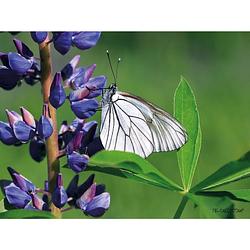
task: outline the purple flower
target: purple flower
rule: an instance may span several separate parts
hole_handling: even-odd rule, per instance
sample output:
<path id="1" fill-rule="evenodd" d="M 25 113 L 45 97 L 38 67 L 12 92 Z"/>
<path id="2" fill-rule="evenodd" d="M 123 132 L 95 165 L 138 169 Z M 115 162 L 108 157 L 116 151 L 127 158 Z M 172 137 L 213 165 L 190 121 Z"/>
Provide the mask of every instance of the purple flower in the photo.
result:
<path id="1" fill-rule="evenodd" d="M 41 43 L 47 38 L 48 34 L 48 32 L 31 32 L 31 36 L 32 38 L 35 42 L 40 44 Z"/>
<path id="2" fill-rule="evenodd" d="M 78 173 L 84 171 L 86 168 L 89 160 L 89 156 L 87 155 L 88 151 L 88 145 L 94 140 L 97 127 L 97 122 L 93 121 L 86 123 L 82 124 L 81 120 L 75 120 L 75 122 L 74 126 L 76 126 L 75 130 L 73 133 L 72 138 L 68 143 L 66 147 L 66 150 L 68 166 L 75 172 Z"/>
<path id="3" fill-rule="evenodd" d="M 82 119 L 86 119 L 92 116 L 96 113 L 98 106 L 98 101 L 94 99 L 84 99 L 79 101 L 73 102 L 71 104 L 71 108 L 74 113 L 78 118 Z"/>
<path id="4" fill-rule="evenodd" d="M 30 125 L 30 122 L 26 123 L 27 119 L 28 120 L 33 118 L 29 117 L 28 113 L 33 117 L 29 112 L 22 107 L 21 109 L 22 111 L 23 117 L 19 115 L 19 114 L 13 111 L 9 111 L 7 109 L 6 112 L 9 122 L 9 124 L 12 128 L 13 133 L 18 141 L 22 142 L 23 143 L 27 142 L 32 139 L 35 135 L 36 128 Z M 27 113 L 23 113 L 25 112 L 23 110 L 27 111 Z"/>
<path id="5" fill-rule="evenodd" d="M 38 134 L 41 139 L 45 139 L 49 138 L 52 134 L 53 133 L 53 129 L 52 122 L 49 110 L 48 104 L 44 104 L 43 109 L 43 113 L 38 122 L 37 127 Z"/>
<path id="6" fill-rule="evenodd" d="M 32 159 L 38 162 L 40 162 L 45 158 L 46 154 L 46 149 L 44 140 L 41 139 L 37 137 L 35 137 L 30 141 L 29 148 L 29 152 Z"/>
<path id="7" fill-rule="evenodd" d="M 68 165 L 75 173 L 78 173 L 83 171 L 87 168 L 87 164 L 89 160 L 89 158 L 86 154 L 82 154 L 82 155 L 77 152 L 73 151 L 72 153 L 67 155 L 67 159 Z"/>
<path id="8" fill-rule="evenodd" d="M 10 167 L 8 167 L 8 170 L 12 178 L 13 182 L 6 186 L 4 188 L 5 195 L 8 202 L 8 203 L 16 208 L 30 209 L 35 210 L 49 210 L 48 206 L 49 205 L 42 200 L 42 199 L 37 196 L 36 192 L 36 188 L 34 184 L 29 180 Z"/>
<path id="9" fill-rule="evenodd" d="M 100 37 L 101 33 L 99 32 L 53 32 L 53 40 L 54 46 L 57 51 L 63 55 L 67 53 L 70 50 L 71 46 L 75 46 L 81 50 L 85 50 L 94 47 L 98 41 Z"/>
<path id="10" fill-rule="evenodd" d="M 6 90 L 12 90 L 23 78 L 28 84 L 32 85 L 38 80 L 40 79 L 40 71 L 37 63 L 34 58 L 31 50 L 24 43 L 17 39 L 14 39 L 13 41 L 18 52 L 0 53 L 0 59 L 3 65 L 0 68 L 0 87 Z"/>
<path id="11" fill-rule="evenodd" d="M 89 177 L 82 185 L 78 186 L 78 182 L 79 178 L 78 176 L 75 176 L 70 183 L 66 191 L 69 197 L 73 198 L 72 199 L 71 204 L 75 205 L 75 207 L 80 209 L 87 215 L 94 216 L 92 217 L 97 217 L 102 216 L 109 207 L 110 205 L 110 194 L 107 192 L 105 192 L 105 185 L 96 185 L 96 183 L 94 183 L 94 174 L 90 176 Z"/>
<path id="12" fill-rule="evenodd" d="M 50 93 L 49 100 L 52 106 L 57 109 L 58 108 L 63 105 L 64 101 L 65 103 L 66 95 L 64 89 L 62 85 L 62 79 L 60 71 L 59 73 L 56 73 L 53 80 L 50 90 Z"/>
<path id="13" fill-rule="evenodd" d="M 75 32 L 72 37 L 72 41 L 73 45 L 82 50 L 85 50 L 94 47 L 98 41 L 100 37 L 101 33 L 99 32 Z"/>
<path id="14" fill-rule="evenodd" d="M 61 71 L 61 73 L 63 80 L 69 79 L 73 74 L 76 69 L 77 65 L 78 64 L 80 59 L 80 55 L 76 55 L 68 64 L 64 66 L 64 67 Z"/>
<path id="15" fill-rule="evenodd" d="M 17 186 L 13 183 L 10 184 L 4 188 L 6 198 L 9 204 L 10 204 L 17 208 L 25 208 L 26 205 L 32 200 L 31 196 L 24 191 L 22 190 Z"/>
<path id="16" fill-rule="evenodd" d="M 6 110 L 7 115 L 9 123 L 1 122 L 0 120 L 0 139 L 4 144 L 8 145 L 12 145 L 20 143 L 26 143 L 31 140 L 36 136 L 40 139 L 46 139 L 52 134 L 53 130 L 51 121 L 48 110 L 44 111 L 45 112 L 41 117 L 38 123 L 34 118 L 32 114 L 27 110 L 21 106 L 21 115 L 13 111 Z M 44 106 L 48 109 L 47 105 Z"/>
<path id="17" fill-rule="evenodd" d="M 83 67 L 79 67 L 77 68 L 75 67 L 71 75 L 70 74 L 68 78 L 66 78 L 66 86 L 70 86 L 73 89 L 78 89 L 84 87 L 84 86 L 89 80 L 91 78 L 96 67 L 96 64 L 93 64 L 85 68 Z"/>
<path id="18" fill-rule="evenodd" d="M 72 44 L 72 38 L 73 32 L 54 32 L 53 35 L 53 40 L 54 46 L 57 51 L 63 55 L 67 53 L 70 49 Z"/>
<path id="19" fill-rule="evenodd" d="M 67 203 L 68 197 L 66 192 L 63 186 L 62 176 L 63 175 L 59 173 L 57 177 L 57 180 L 56 187 L 53 193 L 52 194 L 52 201 L 55 206 L 59 208 L 61 208 Z"/>
<path id="20" fill-rule="evenodd" d="M 62 124 L 59 133 L 59 149 L 63 151 L 66 155 L 69 168 L 71 168 L 74 172 L 78 173 L 83 171 L 86 169 L 89 159 L 89 145 L 95 140 L 95 136 L 97 128 L 97 121 L 91 121 L 86 123 L 80 119 L 75 119 L 69 126 L 65 120 Z M 94 154 L 93 146 L 91 146 L 91 154 Z M 99 147 L 97 150 L 99 151 Z"/>
<path id="21" fill-rule="evenodd" d="M 33 54 L 33 53 L 28 47 L 28 46 L 21 41 L 17 39 L 13 39 L 13 41 L 18 53 L 22 56 L 26 58 L 27 59 L 32 59 L 32 61 L 34 61 Z"/>
<path id="22" fill-rule="evenodd" d="M 34 192 L 36 188 L 34 184 L 29 180 L 25 177 L 20 174 L 12 168 L 10 167 L 8 167 L 8 170 L 10 174 L 14 184 L 18 187 L 23 191 L 28 192 Z"/>
<path id="23" fill-rule="evenodd" d="M 7 123 L 3 123 L 5 122 L 0 121 L 0 138 L 1 142 L 7 145 L 13 145 L 19 142 L 14 133 L 12 127 Z"/>

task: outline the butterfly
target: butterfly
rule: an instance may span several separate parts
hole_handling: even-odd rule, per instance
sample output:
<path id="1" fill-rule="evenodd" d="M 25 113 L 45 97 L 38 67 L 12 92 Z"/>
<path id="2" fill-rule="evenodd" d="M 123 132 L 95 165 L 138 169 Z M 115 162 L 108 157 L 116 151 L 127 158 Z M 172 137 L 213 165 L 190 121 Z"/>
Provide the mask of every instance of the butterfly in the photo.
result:
<path id="1" fill-rule="evenodd" d="M 116 83 L 109 86 L 103 95 L 101 104 L 102 108 L 100 134 L 100 139 L 105 150 L 114 150 L 130 152 L 137 154 L 144 158 L 148 157 L 152 152 L 171 151 L 181 148 L 187 141 L 187 133 L 180 123 L 168 113 L 155 105 L 137 96 L 124 92 L 118 91 Z"/>

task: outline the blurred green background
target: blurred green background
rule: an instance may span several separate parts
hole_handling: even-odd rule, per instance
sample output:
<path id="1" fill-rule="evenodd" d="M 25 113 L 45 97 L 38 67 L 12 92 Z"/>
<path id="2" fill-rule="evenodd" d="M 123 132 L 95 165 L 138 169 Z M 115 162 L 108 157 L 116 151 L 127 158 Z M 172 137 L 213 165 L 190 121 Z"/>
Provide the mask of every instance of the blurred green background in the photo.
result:
<path id="1" fill-rule="evenodd" d="M 194 91 L 197 101 L 200 114 L 203 138 L 202 148 L 194 180 L 194 184 L 212 173 L 225 163 L 238 158 L 250 149 L 250 33 L 207 33 L 180 32 L 176 33 L 168 32 L 161 33 L 155 32 L 104 32 L 97 46 L 87 51 L 83 51 L 73 48 L 66 56 L 62 56 L 52 48 L 54 72 L 59 71 L 76 53 L 81 55 L 80 66 L 86 66 L 96 62 L 97 68 L 94 75 L 107 75 L 110 84 L 113 80 L 106 55 L 106 48 L 110 51 L 114 66 L 119 56 L 123 59 L 119 69 L 118 84 L 119 89 L 138 95 L 161 107 L 170 113 L 173 113 L 173 95 L 182 74 L 188 80 Z M 105 183 L 111 195 L 111 206 L 103 218 L 172 218 L 180 201 L 181 197 L 174 193 L 155 187 L 134 182 L 124 179 L 96 173 L 96 182 Z M 38 186 L 42 186 L 46 175 L 46 160 L 39 164 L 33 161 L 29 156 L 27 144 L 20 147 L 6 146 L 0 143 L 0 179 L 9 178 L 6 166 L 10 165 L 30 179 Z M 6 121 L 5 108 L 18 111 L 20 106 L 24 106 L 34 114 L 37 119 L 40 115 L 42 102 L 40 85 L 32 86 L 25 84 L 10 91 L 0 90 L 0 120 Z M 177 182 L 181 184 L 175 151 L 170 153 L 155 153 L 148 158 L 158 169 Z M 0 33 L 0 51 L 4 52 L 15 51 L 11 35 L 7 33 Z M 75 119 L 67 102 L 58 112 L 58 123 L 67 118 L 69 122 Z M 31 39 L 29 33 L 21 33 L 16 36 L 26 43 L 38 57 L 38 47 Z M 246 203 L 235 202 L 235 207 L 244 208 L 243 212 L 236 214 L 236 218 L 250 218 L 250 205 Z M 187 218 L 199 218 L 199 211 L 189 202 L 182 217 Z M 65 213 L 64 218 L 86 218 L 79 209 Z M 237 183 L 227 185 L 228 188 L 249 188 L 249 180 L 245 179 Z M 65 187 L 74 174 L 68 169 L 62 169 Z M 85 179 L 91 172 L 81 173 L 81 180 Z M 92 118 L 100 121 L 100 112 Z"/>

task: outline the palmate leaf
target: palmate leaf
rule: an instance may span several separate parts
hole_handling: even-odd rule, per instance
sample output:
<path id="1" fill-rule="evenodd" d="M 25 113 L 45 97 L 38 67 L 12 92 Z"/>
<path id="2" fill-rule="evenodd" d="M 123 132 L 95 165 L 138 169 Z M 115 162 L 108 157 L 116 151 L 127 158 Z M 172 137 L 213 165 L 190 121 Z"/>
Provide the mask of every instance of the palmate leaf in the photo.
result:
<path id="1" fill-rule="evenodd" d="M 180 186 L 165 176 L 158 170 L 149 162 L 137 155 L 132 153 L 117 151 L 103 151 L 105 150 L 99 152 L 90 158 L 88 170 L 92 171 L 96 171 L 108 174 L 125 178 L 133 180 L 140 182 L 149 184 L 160 187 L 170 190 L 175 191 L 181 191 L 182 189 Z"/>
<path id="2" fill-rule="evenodd" d="M 200 210 L 201 217 L 204 218 L 234 218 L 234 205 L 231 200 L 227 197 L 215 197 L 200 195 L 190 193 L 186 193 L 187 197 L 196 205 L 197 205 Z"/>
<path id="3" fill-rule="evenodd" d="M 23 209 L 15 209 L 0 213 L 0 219 L 31 219 L 33 218 L 50 219 L 55 217 L 49 212 L 45 211 L 43 211 L 27 210 Z"/>
<path id="4" fill-rule="evenodd" d="M 177 154 L 178 158 L 178 163 L 183 184 L 185 190 L 187 191 L 190 189 L 194 175 L 199 155 L 201 146 L 201 132 L 199 114 L 197 108 L 195 97 L 191 88 L 187 81 L 182 77 L 180 82 L 175 92 L 174 103 L 174 111 L 176 119 L 183 125 L 187 132 L 188 136 L 188 140 L 187 144 L 182 147 Z"/>
<path id="5" fill-rule="evenodd" d="M 209 176 L 204 180 L 192 188 L 192 192 L 194 192 L 211 189 L 231 182 L 236 181 L 240 179 L 245 178 L 250 176 L 250 152 L 247 152 L 245 155 L 238 160 L 230 162 L 225 165 L 218 170 L 214 173 Z"/>

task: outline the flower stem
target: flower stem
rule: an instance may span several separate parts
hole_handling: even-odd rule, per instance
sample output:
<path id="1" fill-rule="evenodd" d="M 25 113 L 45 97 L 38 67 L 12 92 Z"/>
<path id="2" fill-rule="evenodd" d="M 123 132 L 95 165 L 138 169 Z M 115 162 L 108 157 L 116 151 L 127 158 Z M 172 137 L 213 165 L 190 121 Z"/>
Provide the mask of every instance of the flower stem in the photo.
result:
<path id="1" fill-rule="evenodd" d="M 188 199 L 186 196 L 183 196 L 181 201 L 179 205 L 173 218 L 176 219 L 180 218 L 185 207 L 187 203 Z"/>
<path id="2" fill-rule="evenodd" d="M 60 172 L 60 163 L 58 157 L 58 133 L 57 129 L 56 110 L 50 105 L 49 101 L 50 87 L 52 83 L 52 69 L 51 54 L 50 49 L 49 36 L 44 42 L 39 45 L 40 58 L 41 70 L 41 79 L 43 99 L 43 103 L 48 103 L 52 122 L 53 128 L 53 133 L 46 141 L 47 164 L 48 168 L 48 174 L 49 192 L 53 193 L 56 183 L 57 174 Z M 56 208 L 52 203 L 51 208 L 52 212 L 56 217 L 60 217 L 60 209 Z"/>

